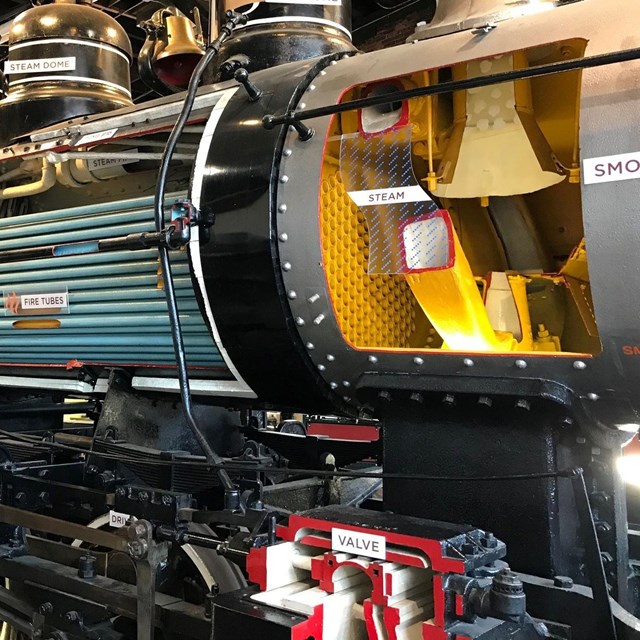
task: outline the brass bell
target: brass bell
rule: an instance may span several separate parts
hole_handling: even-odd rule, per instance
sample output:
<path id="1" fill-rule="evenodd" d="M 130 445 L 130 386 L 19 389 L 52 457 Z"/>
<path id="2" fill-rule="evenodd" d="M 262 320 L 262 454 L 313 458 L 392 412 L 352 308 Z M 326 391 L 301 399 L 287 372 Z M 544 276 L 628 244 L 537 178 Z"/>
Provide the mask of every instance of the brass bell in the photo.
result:
<path id="1" fill-rule="evenodd" d="M 149 72 L 163 84 L 169 87 L 185 88 L 188 84 L 194 69 L 198 62 L 204 54 L 204 47 L 197 9 L 194 13 L 196 19 L 195 23 L 174 7 L 169 7 L 158 11 L 152 16 L 151 20 L 144 25 L 149 35 L 141 53 L 145 63 L 147 73 L 141 75 L 144 79 L 149 77 Z"/>

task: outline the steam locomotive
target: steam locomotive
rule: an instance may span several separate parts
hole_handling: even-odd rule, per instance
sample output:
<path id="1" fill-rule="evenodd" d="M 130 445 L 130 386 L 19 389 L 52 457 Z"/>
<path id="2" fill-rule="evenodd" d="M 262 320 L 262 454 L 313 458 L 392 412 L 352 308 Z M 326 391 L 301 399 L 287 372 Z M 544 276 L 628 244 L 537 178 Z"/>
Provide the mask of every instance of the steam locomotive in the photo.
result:
<path id="1" fill-rule="evenodd" d="M 640 425 L 637 182 L 640 160 L 634 133 L 639 126 L 640 8 L 628 0 L 512 3 L 443 1 L 404 45 L 361 55 L 350 45 L 348 1 L 211 3 L 219 37 L 202 46 L 185 37 L 188 17 L 164 7 L 149 26 L 144 62 L 168 95 L 133 105 L 129 85 L 130 42 L 115 21 L 94 7 L 65 1 L 33 7 L 16 19 L 10 32 L 6 98 L 0 100 L 0 346 L 0 577 L 0 616 L 3 638 L 246 638 L 412 640 L 575 638 L 581 640 L 640 638 L 636 512 L 615 465 Z M 345 439 L 266 429 L 266 410 L 331 416 L 351 434 Z M 173 91 L 186 57 L 199 60 L 186 93 Z M 357 438 L 362 424 L 377 426 L 380 438 Z"/>

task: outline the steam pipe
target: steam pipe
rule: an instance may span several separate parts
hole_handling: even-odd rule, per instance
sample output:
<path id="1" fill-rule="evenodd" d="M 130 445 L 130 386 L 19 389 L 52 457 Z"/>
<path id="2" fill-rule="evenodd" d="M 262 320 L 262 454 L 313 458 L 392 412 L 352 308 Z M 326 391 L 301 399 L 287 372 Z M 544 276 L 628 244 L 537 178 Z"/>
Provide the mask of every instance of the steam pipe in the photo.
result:
<path id="1" fill-rule="evenodd" d="M 42 160 L 42 171 L 40 179 L 35 182 L 24 185 L 15 186 L 11 187 L 7 187 L 0 189 L 0 200 L 5 200 L 15 198 L 25 197 L 39 194 L 44 192 L 53 187 L 56 181 L 56 175 L 55 166 L 50 164 L 44 157 Z"/>

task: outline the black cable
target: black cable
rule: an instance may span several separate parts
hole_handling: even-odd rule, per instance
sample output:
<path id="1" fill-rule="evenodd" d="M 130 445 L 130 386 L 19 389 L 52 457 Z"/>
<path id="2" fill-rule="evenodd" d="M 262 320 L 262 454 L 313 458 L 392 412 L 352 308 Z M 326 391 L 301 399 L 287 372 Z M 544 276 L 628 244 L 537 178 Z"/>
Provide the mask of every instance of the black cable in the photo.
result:
<path id="1" fill-rule="evenodd" d="M 184 345 L 168 247 L 160 247 L 159 252 L 169 316 L 171 332 L 175 354 L 182 405 L 187 422 L 203 451 L 207 460 L 218 467 L 221 484 L 228 490 L 233 490 L 235 486 L 221 466 L 222 459 L 213 449 L 201 431 L 194 415 Z M 162 157 L 157 180 L 154 206 L 156 231 L 161 232 L 164 227 L 164 203 L 169 166 L 180 136 L 187 122 L 194 104 L 202 74 L 211 61 L 218 53 L 222 44 L 231 34 L 236 26 L 246 23 L 246 16 L 232 11 L 226 13 L 228 21 L 221 29 L 218 37 L 209 44 L 205 53 L 196 67 L 191 77 L 180 115 L 176 121 L 167 141 Z"/>
<path id="2" fill-rule="evenodd" d="M 640 47 L 621 51 L 570 60 L 551 63 L 483 76 L 445 82 L 392 93 L 393 101 L 413 99 L 419 97 L 440 95 L 457 91 L 483 87 L 503 83 L 566 72 L 587 69 L 640 59 Z M 389 94 L 381 94 L 317 108 L 297 111 L 291 111 L 281 115 L 266 115 L 263 120 L 265 128 L 271 129 L 278 125 L 289 125 L 295 122 L 387 104 L 390 102 Z"/>
<path id="3" fill-rule="evenodd" d="M 412 4 L 416 4 L 418 0 L 405 0 L 404 2 L 400 2 L 394 5 L 387 5 L 383 3 L 379 0 L 375 0 L 376 5 L 384 10 L 389 11 L 393 11 L 402 9 Z"/>

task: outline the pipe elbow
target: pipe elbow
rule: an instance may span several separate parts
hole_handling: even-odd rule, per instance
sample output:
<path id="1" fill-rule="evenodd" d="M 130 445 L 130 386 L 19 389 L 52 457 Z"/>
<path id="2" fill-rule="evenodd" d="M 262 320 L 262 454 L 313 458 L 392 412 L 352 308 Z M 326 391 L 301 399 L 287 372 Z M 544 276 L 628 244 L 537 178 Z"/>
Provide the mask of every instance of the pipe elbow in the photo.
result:
<path id="1" fill-rule="evenodd" d="M 4 200 L 35 195 L 42 193 L 53 187 L 56 182 L 56 173 L 55 166 L 50 163 L 44 158 L 42 160 L 42 171 L 40 179 L 34 182 L 28 184 L 9 187 L 0 190 L 0 200 Z"/>

